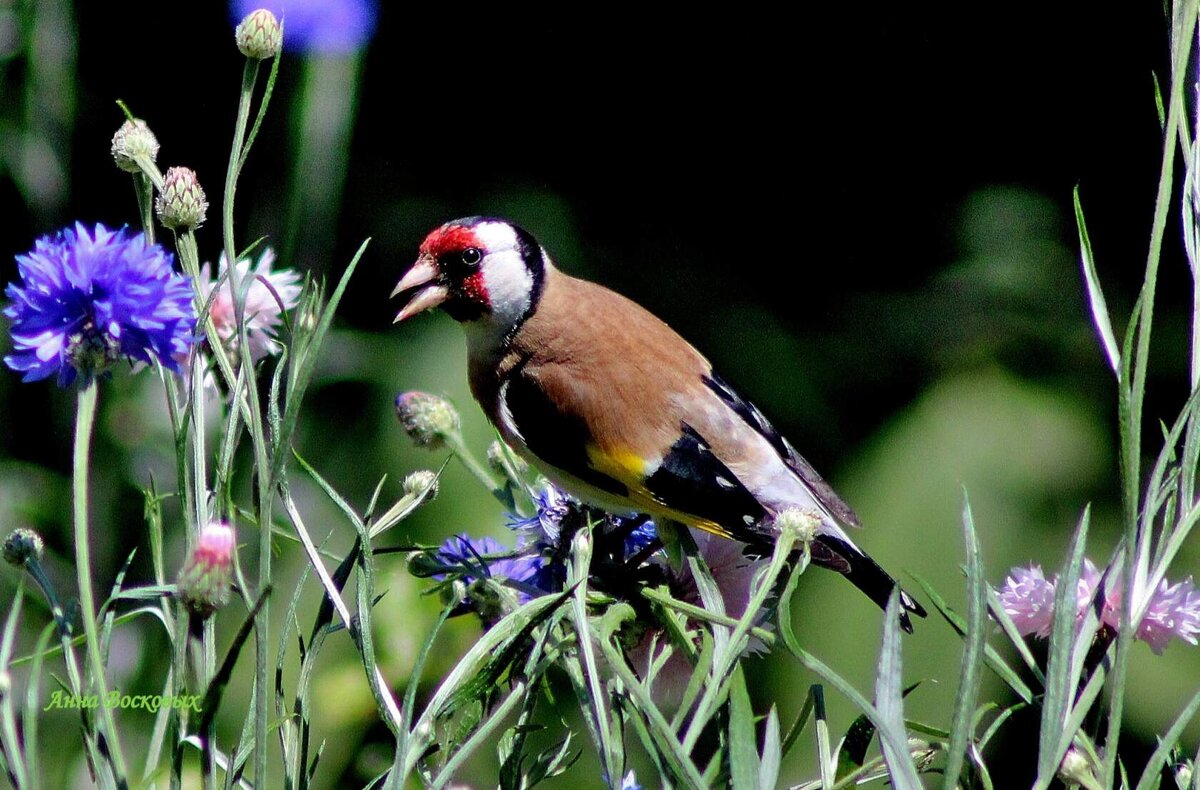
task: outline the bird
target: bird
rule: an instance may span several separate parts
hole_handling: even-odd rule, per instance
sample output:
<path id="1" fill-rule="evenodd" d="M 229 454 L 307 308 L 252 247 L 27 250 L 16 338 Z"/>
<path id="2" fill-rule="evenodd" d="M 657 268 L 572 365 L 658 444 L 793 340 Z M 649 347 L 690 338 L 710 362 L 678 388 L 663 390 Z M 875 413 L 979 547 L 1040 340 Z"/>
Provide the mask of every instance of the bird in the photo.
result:
<path id="1" fill-rule="evenodd" d="M 813 513 L 820 522 L 810 546 L 811 562 L 842 574 L 884 610 L 898 583 L 847 534 L 862 525 L 854 512 L 752 403 L 740 396 L 699 351 L 651 312 L 613 290 L 561 271 L 531 233 L 504 219 L 475 216 L 452 220 L 431 231 L 420 245 L 418 256 L 391 293 L 404 299 L 394 324 L 438 307 L 464 326 L 470 390 L 504 441 L 552 482 L 585 503 L 615 515 L 637 513 L 677 522 L 769 552 L 778 533 L 771 530 L 775 516 L 789 509 Z M 907 592 L 899 591 L 901 627 L 912 633 L 909 612 L 923 618 L 927 613 Z"/>

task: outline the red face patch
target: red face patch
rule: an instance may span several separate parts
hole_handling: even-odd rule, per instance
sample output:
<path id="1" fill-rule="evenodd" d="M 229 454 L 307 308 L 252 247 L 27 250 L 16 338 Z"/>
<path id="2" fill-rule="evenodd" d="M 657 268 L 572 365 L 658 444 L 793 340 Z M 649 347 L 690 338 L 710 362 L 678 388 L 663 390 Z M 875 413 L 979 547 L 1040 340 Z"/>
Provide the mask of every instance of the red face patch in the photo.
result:
<path id="1" fill-rule="evenodd" d="M 483 247 L 472 228 L 456 225 L 443 225 L 429 234 L 420 247 L 420 253 L 430 255 L 438 260 L 447 253 L 461 251 L 469 247 Z"/>
<path id="2" fill-rule="evenodd" d="M 460 288 L 458 290 L 462 297 L 473 302 L 485 307 L 490 305 L 488 293 L 482 272 L 477 271 L 462 281 Z"/>

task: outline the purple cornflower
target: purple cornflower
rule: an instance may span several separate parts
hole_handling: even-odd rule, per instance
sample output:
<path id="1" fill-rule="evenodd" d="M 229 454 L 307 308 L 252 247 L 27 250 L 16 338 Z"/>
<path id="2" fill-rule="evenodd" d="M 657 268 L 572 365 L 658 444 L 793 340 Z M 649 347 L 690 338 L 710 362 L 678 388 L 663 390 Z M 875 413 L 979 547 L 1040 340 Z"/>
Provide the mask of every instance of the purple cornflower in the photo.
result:
<path id="1" fill-rule="evenodd" d="M 1200 633 L 1200 593 L 1189 578 L 1172 585 L 1164 579 L 1153 596 L 1142 620 L 1137 629 L 1137 637 L 1145 641 L 1156 654 L 1160 654 L 1173 636 L 1193 645 L 1197 645 L 1197 637 Z"/>
<path id="2" fill-rule="evenodd" d="M 1189 577 L 1172 585 L 1165 578 L 1150 596 L 1142 618 L 1135 628 L 1135 638 L 1147 643 L 1155 654 L 1161 654 L 1173 636 L 1194 645 L 1200 635 L 1200 594 Z M 1053 616 L 1053 601 L 1056 582 L 1045 579 L 1040 567 L 1014 568 L 998 593 L 1002 604 L 1022 635 L 1034 635 L 1044 638 L 1049 635 Z M 1104 598 L 1100 613 L 1101 622 L 1113 629 L 1119 629 L 1123 603 L 1122 587 L 1118 568 L 1106 575 L 1086 558 L 1078 582 L 1075 605 L 1077 622 L 1081 622 L 1102 586 Z M 1145 598 L 1145 593 L 1135 584 L 1135 610 Z"/>
<path id="3" fill-rule="evenodd" d="M 1052 628 L 1055 585 L 1046 579 L 1040 566 L 1034 565 L 1028 568 L 1014 568 L 998 592 L 999 597 L 1005 611 L 1013 621 L 1022 636 L 1035 635 L 1044 638 L 1049 636 Z"/>
<path id="4" fill-rule="evenodd" d="M 374 31 L 378 10 L 376 0 L 233 0 L 231 10 L 236 22 L 261 7 L 273 12 L 283 25 L 285 49 L 327 55 L 340 55 L 351 54 L 361 49 L 370 39 Z"/>
<path id="5" fill-rule="evenodd" d="M 10 300 L 3 313 L 11 319 L 14 352 L 3 359 L 10 368 L 24 373 L 23 381 L 39 380 L 57 374 L 59 386 L 68 386 L 79 376 L 85 384 L 121 357 L 147 364 L 157 360 L 165 367 L 179 373 L 178 360 L 185 357 L 194 339 L 195 317 L 189 280 L 173 271 L 171 254 L 158 245 L 150 244 L 143 233 L 132 234 L 126 229 L 110 230 L 100 223 L 90 230 L 79 222 L 75 226 L 38 239 L 30 253 L 16 256 L 21 283 L 9 283 L 5 293 Z"/>

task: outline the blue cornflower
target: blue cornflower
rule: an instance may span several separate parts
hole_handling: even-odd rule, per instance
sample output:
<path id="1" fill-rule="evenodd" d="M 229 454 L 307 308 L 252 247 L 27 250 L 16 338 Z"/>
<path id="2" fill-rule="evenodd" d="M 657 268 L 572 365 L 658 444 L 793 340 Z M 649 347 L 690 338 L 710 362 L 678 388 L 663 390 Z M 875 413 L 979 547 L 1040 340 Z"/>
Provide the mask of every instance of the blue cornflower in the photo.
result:
<path id="1" fill-rule="evenodd" d="M 283 23 L 285 49 L 331 55 L 351 54 L 362 48 L 373 34 L 378 13 L 377 1 L 373 0 L 265 0 L 233 0 L 231 9 L 237 21 L 258 9 L 265 8 L 273 12 Z"/>
<path id="2" fill-rule="evenodd" d="M 10 368 L 24 373 L 23 381 L 39 380 L 57 374 L 59 386 L 69 386 L 78 375 L 85 384 L 121 357 L 147 363 L 155 360 L 178 373 L 178 358 L 184 357 L 194 339 L 195 317 L 189 280 L 173 271 L 171 254 L 158 245 L 150 244 L 143 233 L 132 234 L 126 229 L 111 230 L 98 223 L 92 231 L 79 222 L 75 226 L 37 240 L 30 253 L 16 256 L 21 283 L 10 283 L 5 292 L 10 301 L 3 313 L 13 320 L 11 331 L 15 351 L 3 359 Z"/>
<path id="3" fill-rule="evenodd" d="M 624 547 L 626 558 L 633 556 L 657 539 L 656 524 L 648 519 L 639 525 L 626 537 Z"/>
<path id="4" fill-rule="evenodd" d="M 531 599 L 530 589 L 541 589 L 536 581 L 543 564 L 542 556 L 535 553 L 514 553 L 489 536 L 473 540 L 465 535 L 457 535 L 448 539 L 437 552 L 438 557 L 445 565 L 463 569 L 462 579 L 466 585 L 486 577 L 499 581 L 509 580 L 517 585 L 518 598 L 521 604 Z M 434 578 L 444 579 L 446 574 L 433 574 Z"/>
<path id="5" fill-rule="evenodd" d="M 541 490 L 535 493 L 533 497 L 536 510 L 535 514 L 526 518 L 512 517 L 507 523 L 508 527 L 517 531 L 529 542 L 558 546 L 562 520 L 569 514 L 572 502 L 569 496 L 555 485 L 547 483 Z"/>

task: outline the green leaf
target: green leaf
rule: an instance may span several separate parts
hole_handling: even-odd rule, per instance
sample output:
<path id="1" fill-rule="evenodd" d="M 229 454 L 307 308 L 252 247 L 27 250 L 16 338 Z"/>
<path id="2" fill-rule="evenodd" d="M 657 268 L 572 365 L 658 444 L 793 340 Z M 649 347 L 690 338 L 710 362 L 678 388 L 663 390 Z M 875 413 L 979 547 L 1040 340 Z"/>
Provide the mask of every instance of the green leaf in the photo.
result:
<path id="1" fill-rule="evenodd" d="M 904 727 L 902 685 L 901 678 L 900 607 L 898 589 L 893 589 L 885 614 L 884 631 L 875 686 L 877 717 L 881 748 L 893 782 L 896 786 L 904 788 L 920 788 L 921 784 L 907 746 L 907 734 Z"/>
<path id="2" fill-rule="evenodd" d="M 1057 745 L 1069 739 L 1064 731 L 1074 693 L 1071 683 L 1071 661 L 1075 639 L 1077 586 L 1082 566 L 1091 511 L 1086 507 L 1072 539 L 1067 559 L 1059 572 L 1055 594 L 1054 615 L 1047 667 L 1047 681 L 1044 699 L 1039 740 L 1038 784 L 1043 787 L 1050 783 L 1063 756 L 1057 752 Z"/>
<path id="3" fill-rule="evenodd" d="M 759 766 L 758 786 L 759 790 L 773 790 L 778 782 L 779 772 L 783 753 L 780 738 L 780 726 L 777 708 L 772 704 L 766 723 L 761 760 Z"/>
<path id="4" fill-rule="evenodd" d="M 1198 691 L 1184 708 L 1163 737 L 1159 739 L 1159 744 L 1148 760 L 1135 790 L 1150 790 L 1151 786 L 1156 786 L 1161 776 L 1161 772 L 1166 763 L 1168 758 L 1187 726 L 1200 708 L 1200 691 Z"/>
<path id="5" fill-rule="evenodd" d="M 962 517 L 964 539 L 967 557 L 968 619 L 966 638 L 960 672 L 960 678 L 942 782 L 943 790 L 953 790 L 957 788 L 968 746 L 973 739 L 973 713 L 979 689 L 984 651 L 986 628 L 987 592 L 982 561 L 969 502 L 965 490 Z"/>
<path id="6" fill-rule="evenodd" d="M 1033 692 L 1014 670 L 1006 662 L 994 648 L 985 644 L 984 655 L 987 666 L 1017 694 L 1024 702 L 1033 702 Z M 930 600 L 932 605 L 960 637 L 965 637 L 967 632 L 967 621 L 953 609 L 935 589 L 923 577 L 911 572 L 910 575 Z M 1028 649 L 1018 635 L 1018 644 L 1027 651 Z"/>
<path id="7" fill-rule="evenodd" d="M 730 684 L 729 703 L 729 722 L 728 735 L 730 774 L 733 790 L 754 790 L 759 785 L 759 764 L 755 733 L 755 722 L 742 668 L 738 666 L 732 673 Z"/>
<path id="8" fill-rule="evenodd" d="M 1114 373 L 1119 373 L 1121 366 L 1118 345 L 1114 334 L 1108 309 L 1100 284 L 1095 264 L 1090 240 L 1080 198 L 1079 187 L 1077 184 L 1073 192 L 1075 214 L 1080 244 L 1082 265 L 1093 321 L 1099 333 L 1103 349 Z"/>
<path id="9" fill-rule="evenodd" d="M 812 685 L 796 718 L 782 741 L 781 755 L 785 756 L 789 753 L 792 746 L 796 741 L 806 725 L 814 710 L 815 696 L 820 686 Z"/>
<path id="10" fill-rule="evenodd" d="M 876 731 L 875 725 L 867 715 L 861 714 L 852 723 L 843 736 L 838 752 L 835 776 L 837 780 L 841 781 L 855 771 L 863 766 L 866 761 L 866 755 Z"/>
<path id="11" fill-rule="evenodd" d="M 258 614 L 268 599 L 271 589 L 270 584 L 263 590 L 237 632 L 224 659 L 209 685 L 204 696 L 200 721 L 197 728 L 197 732 L 206 732 L 215 717 L 223 696 L 224 691 L 229 682 L 240 651 L 252 631 Z M 202 748 L 202 765 L 212 765 L 212 742 L 205 739 Z M 260 743 L 257 748 L 266 749 L 266 743 Z"/>

